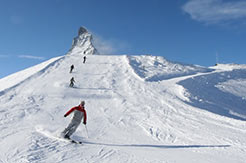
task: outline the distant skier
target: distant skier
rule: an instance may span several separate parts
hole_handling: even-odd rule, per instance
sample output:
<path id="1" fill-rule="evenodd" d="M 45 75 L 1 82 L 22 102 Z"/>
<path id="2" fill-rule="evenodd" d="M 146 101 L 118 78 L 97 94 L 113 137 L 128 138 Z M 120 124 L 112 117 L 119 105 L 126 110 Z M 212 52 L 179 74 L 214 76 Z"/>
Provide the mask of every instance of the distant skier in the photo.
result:
<path id="1" fill-rule="evenodd" d="M 86 56 L 84 56 L 83 59 L 83 63 L 87 62 L 86 61 Z"/>
<path id="2" fill-rule="evenodd" d="M 66 129 L 65 127 L 65 129 L 62 133 L 62 134 L 66 139 L 70 139 L 70 136 L 75 132 L 82 120 L 83 118 L 83 124 L 86 125 L 87 120 L 87 116 L 86 111 L 84 107 L 85 103 L 85 101 L 81 101 L 80 105 L 78 106 L 76 106 L 70 109 L 64 116 L 65 117 L 67 117 L 70 113 L 74 112 L 73 117 L 70 123 Z"/>
<path id="3" fill-rule="evenodd" d="M 70 80 L 70 85 L 68 86 L 73 87 L 74 85 L 74 83 L 75 81 L 73 76 Z"/>
<path id="4" fill-rule="evenodd" d="M 74 68 L 74 65 L 71 65 L 70 70 L 70 72 L 71 74 Z"/>

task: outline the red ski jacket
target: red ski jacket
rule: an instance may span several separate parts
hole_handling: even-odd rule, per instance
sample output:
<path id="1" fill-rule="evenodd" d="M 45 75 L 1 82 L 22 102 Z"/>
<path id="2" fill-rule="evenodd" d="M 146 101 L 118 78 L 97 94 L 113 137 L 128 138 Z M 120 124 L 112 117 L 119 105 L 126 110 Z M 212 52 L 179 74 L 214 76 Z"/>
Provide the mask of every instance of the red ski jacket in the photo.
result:
<path id="1" fill-rule="evenodd" d="M 80 105 L 75 107 L 74 107 L 69 110 L 64 116 L 66 117 L 67 116 L 71 113 L 77 110 L 78 111 L 79 111 L 83 113 L 83 123 L 86 124 L 87 118 L 86 109 L 85 111 L 84 107 L 81 107 Z M 77 114 L 73 115 L 76 116 L 76 115 Z M 74 118 L 76 118 L 75 116 Z"/>

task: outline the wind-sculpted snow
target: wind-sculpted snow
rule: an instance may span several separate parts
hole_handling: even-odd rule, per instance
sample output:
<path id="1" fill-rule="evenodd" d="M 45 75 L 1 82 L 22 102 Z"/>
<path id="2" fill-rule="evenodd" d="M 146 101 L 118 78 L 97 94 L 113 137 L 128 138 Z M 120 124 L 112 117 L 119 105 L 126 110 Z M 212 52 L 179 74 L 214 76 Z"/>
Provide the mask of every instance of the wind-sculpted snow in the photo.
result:
<path id="1" fill-rule="evenodd" d="M 186 96 L 191 100 L 186 102 L 196 107 L 207 110 L 220 115 L 242 120 L 246 120 L 246 69 L 237 69 L 230 71 L 220 72 L 194 77 L 177 83 L 181 85 L 186 89 Z"/>
<path id="2" fill-rule="evenodd" d="M 154 56 L 128 56 L 129 62 L 134 71 L 138 76 L 146 81 L 154 82 L 177 77 L 199 73 L 210 72 L 214 70 L 207 68 L 199 66 L 193 65 L 184 64 L 172 62 L 166 60 L 162 57 Z"/>

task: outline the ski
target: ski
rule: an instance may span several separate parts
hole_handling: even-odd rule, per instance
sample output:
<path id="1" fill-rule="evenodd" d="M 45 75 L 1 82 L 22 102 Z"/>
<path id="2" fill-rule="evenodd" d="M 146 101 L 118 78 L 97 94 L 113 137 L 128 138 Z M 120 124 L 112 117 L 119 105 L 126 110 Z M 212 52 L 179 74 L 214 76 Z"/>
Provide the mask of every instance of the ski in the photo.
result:
<path id="1" fill-rule="evenodd" d="M 74 140 L 70 138 L 63 138 L 66 140 L 70 141 L 72 143 L 78 144 L 82 144 L 82 142 L 80 141 Z"/>
<path id="2" fill-rule="evenodd" d="M 82 142 L 81 141 L 69 140 L 73 143 L 78 144 L 82 144 Z"/>
<path id="3" fill-rule="evenodd" d="M 64 138 L 64 136 L 58 135 L 55 134 L 47 130 L 45 130 L 41 127 L 37 126 L 36 128 L 37 132 L 38 132 L 44 135 L 45 136 L 49 137 L 50 138 L 65 142 L 80 144 L 82 144 L 82 142 L 80 141 L 74 140 L 70 138 L 68 139 L 69 138 Z"/>

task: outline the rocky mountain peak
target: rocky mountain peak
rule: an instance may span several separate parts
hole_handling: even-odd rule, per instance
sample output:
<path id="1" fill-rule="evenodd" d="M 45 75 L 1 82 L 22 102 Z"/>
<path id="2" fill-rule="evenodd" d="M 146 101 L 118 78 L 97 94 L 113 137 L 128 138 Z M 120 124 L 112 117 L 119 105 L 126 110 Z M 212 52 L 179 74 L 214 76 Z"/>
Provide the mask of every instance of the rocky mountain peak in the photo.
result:
<path id="1" fill-rule="evenodd" d="M 90 55 L 99 54 L 97 50 L 93 44 L 93 39 L 92 34 L 90 34 L 86 28 L 82 27 L 80 27 L 78 31 L 78 36 L 76 36 L 73 40 L 71 49 L 69 50 L 69 54 L 75 54 Z"/>
<path id="2" fill-rule="evenodd" d="M 88 32 L 84 27 L 80 27 L 78 31 L 78 36 L 79 36 L 85 33 L 89 33 Z"/>

